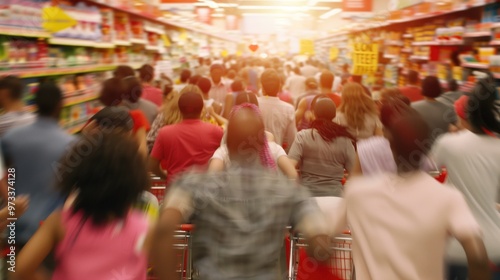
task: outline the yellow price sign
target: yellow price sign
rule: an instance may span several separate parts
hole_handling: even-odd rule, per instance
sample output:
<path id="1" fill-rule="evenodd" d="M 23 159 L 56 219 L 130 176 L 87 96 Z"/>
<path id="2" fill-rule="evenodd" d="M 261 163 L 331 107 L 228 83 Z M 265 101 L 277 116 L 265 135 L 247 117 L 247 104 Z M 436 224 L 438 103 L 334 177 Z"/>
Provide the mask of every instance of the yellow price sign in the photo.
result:
<path id="1" fill-rule="evenodd" d="M 352 74 L 355 75 L 368 75 L 373 74 L 377 71 L 378 65 L 378 44 L 354 43 L 352 46 L 352 55 L 351 55 L 353 63 Z"/>
<path id="2" fill-rule="evenodd" d="M 339 49 L 337 47 L 334 47 L 330 48 L 330 51 L 329 56 L 330 60 L 334 60 L 338 58 L 339 54 Z"/>
<path id="3" fill-rule="evenodd" d="M 66 12 L 59 7 L 55 6 L 47 6 L 42 9 L 42 21 L 43 19 L 42 27 L 46 30 L 52 33 L 55 33 L 60 31 L 77 25 L 77 21 L 66 13 Z"/>
<path id="4" fill-rule="evenodd" d="M 171 45 L 171 43 L 167 35 L 163 34 L 162 33 L 161 37 L 165 47 L 170 47 Z"/>
<path id="5" fill-rule="evenodd" d="M 304 39 L 300 40 L 300 54 L 305 55 L 313 55 L 314 53 L 314 42 L 311 40 Z"/>

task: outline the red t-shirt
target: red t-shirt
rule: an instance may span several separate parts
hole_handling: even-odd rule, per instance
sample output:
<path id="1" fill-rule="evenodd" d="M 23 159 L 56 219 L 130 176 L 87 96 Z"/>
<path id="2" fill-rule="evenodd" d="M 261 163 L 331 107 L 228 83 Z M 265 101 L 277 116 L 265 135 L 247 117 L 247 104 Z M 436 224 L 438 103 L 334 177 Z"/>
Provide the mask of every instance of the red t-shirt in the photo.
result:
<path id="1" fill-rule="evenodd" d="M 167 185 L 171 183 L 175 176 L 181 173 L 190 167 L 206 165 L 216 150 L 220 145 L 223 136 L 223 132 L 222 128 L 211 124 L 205 123 L 200 120 L 185 120 L 180 123 L 163 127 L 159 132 L 150 156 L 159 160 L 163 169 L 167 171 L 168 175 L 167 180 Z"/>
<path id="2" fill-rule="evenodd" d="M 338 95 L 334 93 L 327 93 L 328 97 L 334 102 L 337 108 L 339 107 L 342 101 L 342 100 L 341 96 Z"/>
<path id="3" fill-rule="evenodd" d="M 135 133 L 141 128 L 145 128 L 145 129 L 147 133 L 150 129 L 150 125 L 149 122 L 143 112 L 139 110 L 130 110 L 129 112 L 134 124 L 133 131 L 133 133 Z"/>
<path id="4" fill-rule="evenodd" d="M 421 88 L 416 86 L 404 86 L 406 87 L 402 87 L 399 89 L 402 94 L 408 98 L 409 98 L 410 101 L 413 102 L 419 101 L 424 99 L 422 95 Z"/>
<path id="5" fill-rule="evenodd" d="M 148 85 L 144 85 L 143 88 L 141 98 L 152 102 L 158 106 L 158 107 L 162 106 L 163 98 L 163 94 L 161 90 L 155 87 Z"/>

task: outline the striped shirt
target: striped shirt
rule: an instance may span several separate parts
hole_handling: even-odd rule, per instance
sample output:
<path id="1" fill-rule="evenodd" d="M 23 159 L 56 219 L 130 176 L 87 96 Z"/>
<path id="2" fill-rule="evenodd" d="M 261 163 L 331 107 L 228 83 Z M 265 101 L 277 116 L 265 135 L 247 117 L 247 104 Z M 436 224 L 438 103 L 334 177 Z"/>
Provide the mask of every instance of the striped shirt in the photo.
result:
<path id="1" fill-rule="evenodd" d="M 13 112 L 8 112 L 0 116 L 0 137 L 3 137 L 6 133 L 8 131 L 12 128 L 32 124 L 36 119 L 36 115 L 32 113 L 28 112 L 18 111 L 11 111 Z"/>

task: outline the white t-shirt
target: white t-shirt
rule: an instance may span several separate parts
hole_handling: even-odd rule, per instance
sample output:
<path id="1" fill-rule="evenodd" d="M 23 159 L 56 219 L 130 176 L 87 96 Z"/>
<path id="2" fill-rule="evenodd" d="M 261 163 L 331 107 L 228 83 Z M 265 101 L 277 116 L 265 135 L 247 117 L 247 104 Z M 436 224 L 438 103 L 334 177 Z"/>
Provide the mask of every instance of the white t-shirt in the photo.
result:
<path id="1" fill-rule="evenodd" d="M 357 177 L 350 179 L 346 185 L 345 197 L 338 211 L 338 218 L 333 227 L 337 232 L 343 230 L 348 224 L 351 230 L 353 241 L 353 258 L 356 269 L 356 275 L 358 279 L 367 279 L 442 280 L 444 276 L 444 261 L 445 249 L 449 234 L 463 238 L 480 235 L 480 228 L 461 194 L 456 189 L 445 187 L 423 171 L 411 174 L 407 174 L 405 178 L 394 174 L 382 174 L 374 176 Z"/>
<path id="2" fill-rule="evenodd" d="M 496 204 L 500 196 L 500 139 L 488 136 L 481 136 L 467 130 L 457 133 L 447 134 L 437 140 L 434 145 L 431 154 L 438 166 L 445 166 L 448 172 L 447 183 L 456 187 L 464 196 L 474 216 L 482 228 L 485 245 L 490 259 L 496 263 L 500 263 L 500 214 L 496 209 Z M 448 252 L 448 257 L 451 262 L 466 264 L 466 259 L 464 251 L 458 242 L 452 240 Z"/>
<path id="3" fill-rule="evenodd" d="M 302 95 L 306 92 L 306 87 L 305 83 L 306 79 L 304 76 L 293 74 L 289 77 L 288 77 L 285 83 L 285 87 L 289 92 L 293 99 L 296 100 Z"/>
<path id="4" fill-rule="evenodd" d="M 223 161 L 226 168 L 230 166 L 230 164 L 229 153 L 226 145 L 222 144 L 214 153 L 214 154 L 211 159 L 219 159 Z M 274 142 L 269 141 L 268 143 L 270 150 L 271 155 L 273 158 L 276 164 L 278 163 L 278 159 L 283 156 L 287 156 L 286 152 L 284 150 L 281 146 Z"/>

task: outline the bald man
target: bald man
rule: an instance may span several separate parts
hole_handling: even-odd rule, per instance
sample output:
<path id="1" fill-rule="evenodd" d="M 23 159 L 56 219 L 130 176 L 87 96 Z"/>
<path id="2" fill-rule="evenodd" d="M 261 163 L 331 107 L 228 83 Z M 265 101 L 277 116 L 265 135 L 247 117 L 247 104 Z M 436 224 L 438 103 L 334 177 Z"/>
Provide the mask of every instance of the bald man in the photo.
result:
<path id="1" fill-rule="evenodd" d="M 187 92 L 181 95 L 178 102 L 178 105 L 183 118 L 182 122 L 177 124 L 166 126 L 160 130 L 151 153 L 149 165 L 151 172 L 165 180 L 168 186 L 175 176 L 190 168 L 197 166 L 205 166 L 215 151 L 219 146 L 223 135 L 223 131 L 220 127 L 207 123 L 201 121 L 200 118 L 204 105 L 202 96 L 198 93 Z"/>
<path id="2" fill-rule="evenodd" d="M 265 279 L 276 279 L 277 263 L 280 255 L 285 228 L 290 224 L 308 238 L 311 256 L 322 262 L 329 258 L 330 253 L 325 223 L 318 207 L 305 188 L 290 185 L 295 183 L 277 175 L 262 165 L 259 150 L 265 145 L 264 126 L 260 117 L 254 111 L 245 108 L 238 111 L 229 121 L 228 128 L 227 143 L 232 163 L 225 171 L 206 174 L 194 173 L 184 176 L 172 184 L 171 190 L 165 201 L 165 207 L 161 216 L 156 234 L 153 261 L 161 280 L 176 278 L 173 242 L 174 231 L 179 224 L 192 221 L 196 229 L 193 239 L 196 248 L 204 248 L 204 255 L 194 255 L 194 267 L 201 279 L 213 280 L 246 279 L 250 280 Z"/>

